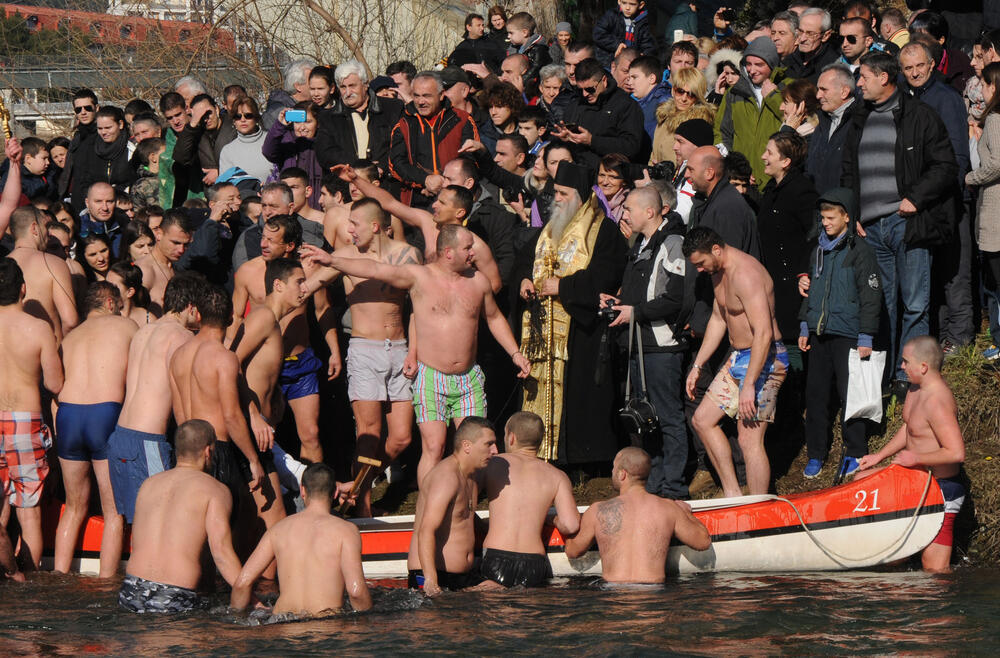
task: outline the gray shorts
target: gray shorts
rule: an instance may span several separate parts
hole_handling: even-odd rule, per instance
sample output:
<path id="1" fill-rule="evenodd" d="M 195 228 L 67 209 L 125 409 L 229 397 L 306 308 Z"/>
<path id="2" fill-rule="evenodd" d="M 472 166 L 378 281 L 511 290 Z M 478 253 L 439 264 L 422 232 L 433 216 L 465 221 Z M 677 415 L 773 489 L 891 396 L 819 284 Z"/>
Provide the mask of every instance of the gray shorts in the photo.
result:
<path id="1" fill-rule="evenodd" d="M 349 344 L 347 358 L 348 395 L 351 401 L 412 401 L 411 381 L 403 373 L 404 362 L 408 351 L 406 340 L 386 340 L 382 341 L 351 337 Z"/>

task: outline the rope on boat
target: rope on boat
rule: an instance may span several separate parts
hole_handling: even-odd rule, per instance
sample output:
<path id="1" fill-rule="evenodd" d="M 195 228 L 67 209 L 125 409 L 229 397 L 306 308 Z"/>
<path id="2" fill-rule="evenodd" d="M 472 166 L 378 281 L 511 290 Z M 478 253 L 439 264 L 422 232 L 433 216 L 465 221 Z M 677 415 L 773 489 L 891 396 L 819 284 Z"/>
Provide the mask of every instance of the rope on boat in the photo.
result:
<path id="1" fill-rule="evenodd" d="M 903 533 L 883 549 L 861 558 L 854 558 L 843 555 L 826 546 L 807 525 L 797 507 L 791 500 L 775 495 L 775 500 L 787 503 L 793 510 L 797 516 L 802 527 L 815 545 L 834 561 L 843 565 L 843 562 L 853 563 L 860 563 L 868 561 L 880 555 L 896 548 L 896 544 L 905 539 L 913 529 L 923 507 L 929 491 L 932 475 L 929 468 L 923 493 L 911 519 Z"/>

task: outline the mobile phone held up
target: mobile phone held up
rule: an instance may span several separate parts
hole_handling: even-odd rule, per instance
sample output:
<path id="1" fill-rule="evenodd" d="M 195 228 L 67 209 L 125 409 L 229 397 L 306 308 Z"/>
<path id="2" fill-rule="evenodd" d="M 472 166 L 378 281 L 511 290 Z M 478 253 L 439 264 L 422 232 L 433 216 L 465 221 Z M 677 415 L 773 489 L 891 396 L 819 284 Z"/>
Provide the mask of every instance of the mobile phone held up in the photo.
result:
<path id="1" fill-rule="evenodd" d="M 302 123 L 306 121 L 306 110 L 300 110 L 290 109 L 285 112 L 285 120 L 289 123 Z"/>

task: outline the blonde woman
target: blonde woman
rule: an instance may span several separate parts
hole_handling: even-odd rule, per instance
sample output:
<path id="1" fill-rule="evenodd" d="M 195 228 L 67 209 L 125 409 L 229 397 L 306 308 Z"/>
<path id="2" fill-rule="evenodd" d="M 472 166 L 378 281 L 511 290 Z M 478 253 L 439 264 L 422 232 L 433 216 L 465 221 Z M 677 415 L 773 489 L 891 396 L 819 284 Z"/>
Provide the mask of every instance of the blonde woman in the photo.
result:
<path id="1" fill-rule="evenodd" d="M 659 106 L 656 111 L 657 125 L 653 139 L 653 149 L 650 161 L 654 163 L 664 161 L 676 162 L 673 150 L 674 132 L 682 122 L 692 119 L 701 119 L 710 123 L 714 123 L 715 107 L 705 100 L 707 85 L 704 75 L 697 68 L 683 68 L 672 74 L 672 98 Z"/>

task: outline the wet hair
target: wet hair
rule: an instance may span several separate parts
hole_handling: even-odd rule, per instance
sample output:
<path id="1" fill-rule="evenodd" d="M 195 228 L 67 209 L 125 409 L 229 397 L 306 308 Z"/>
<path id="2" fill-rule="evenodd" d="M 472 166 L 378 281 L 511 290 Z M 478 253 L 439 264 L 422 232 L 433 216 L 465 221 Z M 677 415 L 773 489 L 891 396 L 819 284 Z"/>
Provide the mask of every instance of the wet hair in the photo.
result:
<path id="1" fill-rule="evenodd" d="M 871 52 L 860 58 L 860 65 L 865 66 L 877 74 L 887 73 L 889 85 L 896 85 L 900 71 L 900 67 L 897 58 L 884 52 Z"/>
<path id="2" fill-rule="evenodd" d="M 286 283 L 289 278 L 296 269 L 301 269 L 302 265 L 298 259 L 288 258 L 279 258 L 267 262 L 265 266 L 265 293 L 268 295 L 273 292 L 273 284 L 276 279 Z"/>
<path id="3" fill-rule="evenodd" d="M 125 288 L 134 290 L 131 300 L 133 306 L 144 309 L 148 309 L 151 300 L 148 291 L 143 284 L 143 278 L 141 269 L 137 266 L 130 262 L 125 260 L 119 260 L 111 265 L 110 272 L 113 272 L 122 277 Z"/>
<path id="4" fill-rule="evenodd" d="M 928 335 L 914 337 L 907 342 L 904 347 L 910 347 L 918 360 L 927 364 L 929 368 L 936 371 L 940 371 L 943 361 L 943 352 L 938 340 L 933 337 Z"/>
<path id="5" fill-rule="evenodd" d="M 122 231 L 119 245 L 119 260 L 131 263 L 132 259 L 130 253 L 130 249 L 133 244 L 143 237 L 150 239 L 151 245 L 155 245 L 156 239 L 154 234 L 147 224 L 140 221 L 133 221 L 128 223 Z"/>
<path id="6" fill-rule="evenodd" d="M 623 469 L 627 474 L 639 481 L 645 481 L 649 476 L 651 469 L 651 459 L 648 453 L 641 448 L 631 446 L 621 449 L 615 459 L 619 468 Z"/>
<path id="7" fill-rule="evenodd" d="M 683 241 L 682 250 L 684 257 L 690 257 L 694 252 L 710 253 L 713 246 L 717 245 L 721 247 L 726 247 L 725 241 L 720 235 L 710 228 L 702 226 L 698 226 L 689 231 Z"/>
<path id="8" fill-rule="evenodd" d="M 207 283 L 201 286 L 200 294 L 195 303 L 201 317 L 201 327 L 227 328 L 232 322 L 233 309 L 231 297 L 222 287 L 213 284 Z"/>
<path id="9" fill-rule="evenodd" d="M 191 234 L 193 230 L 188 214 L 182 209 L 175 209 L 177 208 L 164 211 L 162 222 L 158 228 L 165 233 L 171 226 L 177 226 L 183 233 Z"/>
<path id="10" fill-rule="evenodd" d="M 351 210 L 368 210 L 371 215 L 371 219 L 376 221 L 383 230 L 389 229 L 391 225 L 391 215 L 384 210 L 379 202 L 372 198 L 365 197 L 358 200 L 351 204 Z"/>
<path id="11" fill-rule="evenodd" d="M 83 268 L 85 272 L 87 279 L 92 282 L 96 280 L 96 273 L 92 266 L 88 263 L 85 254 L 88 247 L 96 243 L 100 243 L 107 247 L 108 251 L 108 261 L 109 267 L 114 258 L 114 251 L 111 241 L 106 234 L 102 234 L 90 233 L 82 238 L 79 242 L 76 251 L 76 258 Z"/>
<path id="12" fill-rule="evenodd" d="M 16 303 L 20 300 L 21 289 L 24 284 L 24 280 L 23 273 L 17 262 L 11 258 L 2 258 L 0 261 L 0 306 L 7 306 Z"/>
<path id="13" fill-rule="evenodd" d="M 522 29 L 527 30 L 528 34 L 531 35 L 535 33 L 537 28 L 537 23 L 535 18 L 530 13 L 521 11 L 514 14 L 507 20 L 506 28 Z"/>
<path id="14" fill-rule="evenodd" d="M 453 204 L 457 207 L 465 211 L 466 218 L 471 213 L 474 203 L 474 199 L 472 191 L 465 187 L 454 185 L 447 185 L 444 189 L 453 192 Z"/>
<path id="15" fill-rule="evenodd" d="M 95 92 L 88 88 L 80 88 L 75 91 L 71 100 L 71 102 L 82 99 L 89 99 L 97 106 L 99 102 Z"/>
<path id="16" fill-rule="evenodd" d="M 575 78 L 578 82 L 598 79 L 607 75 L 607 72 L 597 59 L 593 58 L 588 58 L 581 61 L 575 68 Z"/>
<path id="17" fill-rule="evenodd" d="M 463 442 L 467 441 L 473 443 L 480 433 L 486 430 L 495 433 L 495 427 L 489 420 L 483 417 L 475 416 L 468 416 L 463 421 L 456 431 L 453 442 L 453 449 L 457 451 Z"/>
<path id="18" fill-rule="evenodd" d="M 152 137 L 144 139 L 137 145 L 132 158 L 132 162 L 133 166 L 149 166 L 151 155 L 158 152 L 166 146 L 166 142 L 162 138 Z"/>
<path id="19" fill-rule="evenodd" d="M 43 150 L 47 150 L 47 145 L 42 139 L 35 137 L 27 137 L 21 141 L 22 151 L 23 155 L 35 157 Z"/>
<path id="20" fill-rule="evenodd" d="M 337 488 L 337 484 L 334 471 L 330 467 L 323 463 L 313 463 L 306 467 L 302 474 L 301 485 L 311 499 L 316 499 L 324 501 L 331 500 L 336 492 Z"/>
<path id="21" fill-rule="evenodd" d="M 335 197 L 339 192 L 342 203 L 350 198 L 349 184 L 338 176 L 332 173 L 328 173 L 323 176 L 321 184 L 322 188 L 326 190 L 330 195 Z"/>
<path id="22" fill-rule="evenodd" d="M 544 423 L 540 416 L 534 413 L 525 411 L 520 411 L 513 414 L 506 423 L 506 431 L 515 435 L 520 446 L 536 448 L 541 445 L 545 430 Z"/>
<path id="23" fill-rule="evenodd" d="M 308 187 L 310 184 L 310 178 L 308 173 L 303 168 L 292 166 L 281 170 L 279 177 L 280 181 L 293 180 L 298 180 L 302 182 Z"/>
<path id="24" fill-rule="evenodd" d="M 163 313 L 181 313 L 190 305 L 196 305 L 201 297 L 203 288 L 208 284 L 202 275 L 193 271 L 184 271 L 176 274 L 167 283 L 164 294 Z"/>
<path id="25" fill-rule="evenodd" d="M 264 227 L 273 230 L 280 230 L 283 242 L 287 244 L 294 244 L 296 249 L 302 245 L 302 229 L 298 220 L 295 216 L 287 214 L 278 214 L 265 221 Z"/>
<path id="26" fill-rule="evenodd" d="M 82 313 L 85 315 L 96 309 L 103 308 L 107 300 L 111 299 L 115 301 L 114 309 L 120 309 L 123 303 L 119 289 L 114 285 L 105 281 L 97 281 L 89 284 L 82 300 Z"/>
<path id="27" fill-rule="evenodd" d="M 160 112 L 164 114 L 169 110 L 179 108 L 184 109 L 187 107 L 183 97 L 175 91 L 164 93 L 160 98 L 159 105 Z"/>
<path id="28" fill-rule="evenodd" d="M 789 81 L 781 92 L 783 99 L 790 101 L 796 104 L 804 103 L 805 114 L 810 115 L 816 113 L 820 106 L 817 96 L 817 89 L 814 83 L 804 78 Z"/>
<path id="29" fill-rule="evenodd" d="M 44 213 L 33 206 L 29 205 L 17 208 L 11 214 L 9 222 L 9 229 L 12 235 L 16 240 L 24 236 L 33 224 L 45 221 Z"/>
<path id="30" fill-rule="evenodd" d="M 662 67 L 656 57 L 648 55 L 644 55 L 637 58 L 632 61 L 629 67 L 629 71 L 636 71 L 645 76 L 654 75 L 659 79 L 662 74 Z"/>
<path id="31" fill-rule="evenodd" d="M 437 253 L 442 254 L 445 249 L 454 248 L 457 246 L 459 238 L 463 231 L 468 231 L 465 227 L 455 224 L 448 224 L 440 227 L 435 246 Z"/>
<path id="32" fill-rule="evenodd" d="M 417 70 L 415 66 L 412 62 L 405 60 L 401 60 L 390 63 L 385 70 L 385 75 L 390 76 L 400 73 L 404 75 L 408 81 L 412 81 L 417 74 Z"/>
<path id="33" fill-rule="evenodd" d="M 178 426 L 174 436 L 174 449 L 176 458 L 192 458 L 198 456 L 205 448 L 214 444 L 216 440 L 215 430 L 209 422 L 201 419 L 191 419 Z"/>

